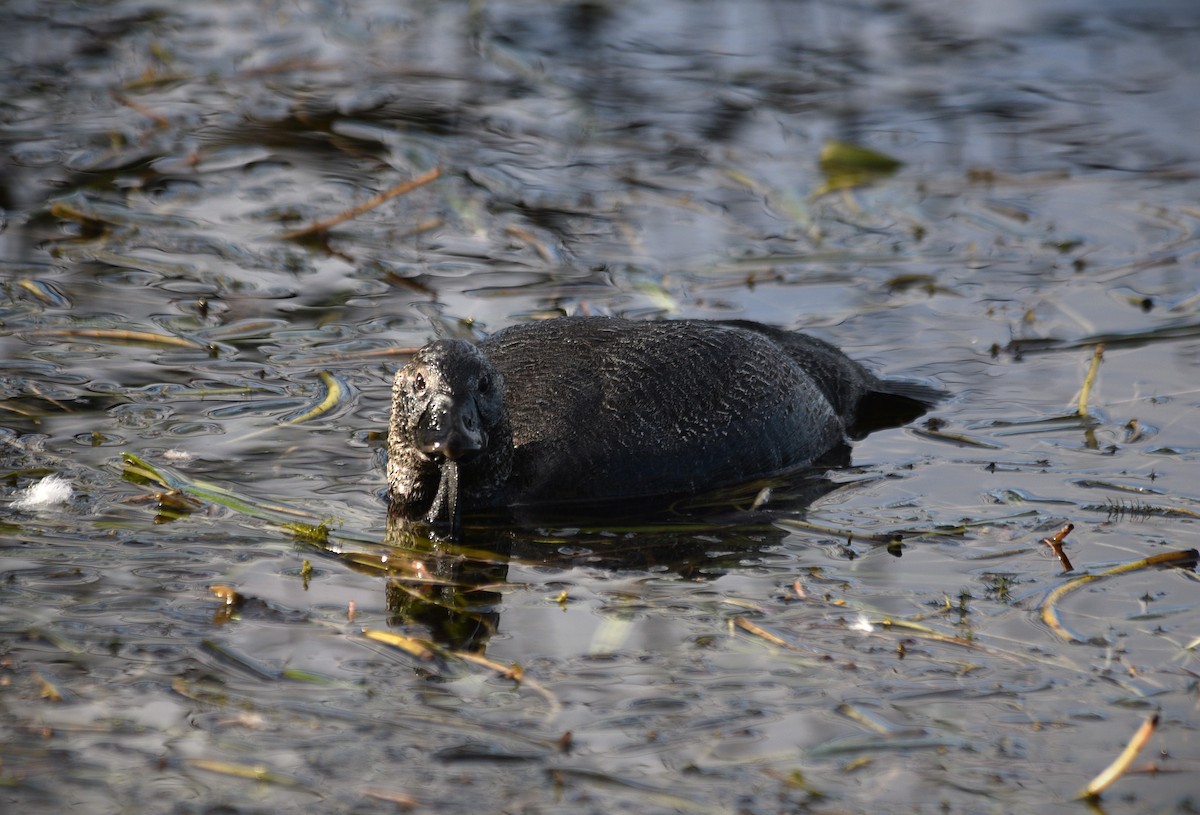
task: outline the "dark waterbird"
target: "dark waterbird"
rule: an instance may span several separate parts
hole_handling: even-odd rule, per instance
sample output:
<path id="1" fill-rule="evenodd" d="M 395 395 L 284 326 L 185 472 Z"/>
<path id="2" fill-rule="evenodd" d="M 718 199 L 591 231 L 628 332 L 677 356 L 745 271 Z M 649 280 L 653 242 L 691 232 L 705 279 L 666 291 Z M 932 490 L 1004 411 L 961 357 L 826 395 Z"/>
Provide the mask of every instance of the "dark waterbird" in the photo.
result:
<path id="1" fill-rule="evenodd" d="M 459 535 L 463 512 L 499 507 L 622 507 L 630 503 L 695 494 L 804 469 L 874 429 L 902 424 L 923 414 L 943 393 L 916 383 L 880 379 L 831 345 L 816 338 L 747 321 L 637 321 L 581 316 L 516 325 L 474 345 L 462 340 L 439 340 L 424 346 L 394 380 L 387 469 L 394 516 L 448 524 L 451 536 Z"/>

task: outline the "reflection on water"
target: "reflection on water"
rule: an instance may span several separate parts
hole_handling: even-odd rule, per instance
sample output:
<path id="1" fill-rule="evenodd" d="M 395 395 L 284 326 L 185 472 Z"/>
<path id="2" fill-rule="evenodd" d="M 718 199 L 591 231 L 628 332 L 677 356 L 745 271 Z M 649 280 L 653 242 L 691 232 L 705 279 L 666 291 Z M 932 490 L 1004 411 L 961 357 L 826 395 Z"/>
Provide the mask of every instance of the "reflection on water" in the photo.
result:
<path id="1" fill-rule="evenodd" d="M 688 581 L 711 581 L 760 558 L 783 543 L 788 533 L 774 522 L 787 515 L 803 518 L 804 509 L 814 500 L 838 488 L 830 479 L 804 475 L 785 481 L 755 485 L 679 502 L 669 510 L 648 510 L 641 515 L 614 516 L 611 508 L 593 516 L 587 508 L 540 510 L 526 508 L 506 516 L 472 517 L 464 545 L 430 536 L 429 528 L 390 516 L 383 543 L 393 551 L 372 555 L 356 547 L 346 551 L 336 539 L 324 552 L 366 572 L 388 576 L 387 601 L 394 627 L 419 626 L 436 643 L 457 649 L 481 651 L 501 625 L 503 590 L 510 562 L 538 563 L 549 569 L 591 568 L 672 573 Z M 770 511 L 756 507 L 769 499 Z M 901 546 L 890 550 L 899 555 Z"/>
<path id="2" fill-rule="evenodd" d="M 98 4 L 13 0 L 0 18 L 0 712 L 0 801 L 21 810 L 158 811 L 265 808 L 478 810 L 481 791 L 500 809 L 913 811 L 933 801 L 970 812 L 983 794 L 1007 811 L 1055 811 L 1116 754 L 1152 706 L 1163 720 L 1141 760 L 1167 772 L 1125 776 L 1103 802 L 1108 813 L 1183 809 L 1190 794 L 1195 574 L 1138 569 L 1066 595 L 1057 609 L 1085 641 L 1068 648 L 1044 618 L 1045 597 L 1070 580 L 1040 540 L 1072 521 L 1067 546 L 1080 573 L 1195 546 L 1198 368 L 1196 5 L 1185 0 L 1025 3 L 620 3 Z M 579 517 L 478 524 L 467 549 L 387 528 L 380 456 L 393 371 L 431 335 L 478 337 L 514 322 L 562 312 L 749 319 L 816 331 L 884 375 L 920 376 L 953 392 L 928 423 L 855 441 L 851 466 L 833 469 L 812 493 L 776 489 L 765 508 L 706 506 L 664 524 L 594 525 Z M 835 190 L 819 159 L 832 139 L 869 148 L 902 164 L 869 185 Z M 284 234 L 343 213 L 437 167 L 440 177 L 302 241 Z M 1107 344 L 1086 417 L 1077 415 L 1077 395 L 1096 342 Z M 67 501 L 26 501 L 48 476 L 71 484 Z"/>

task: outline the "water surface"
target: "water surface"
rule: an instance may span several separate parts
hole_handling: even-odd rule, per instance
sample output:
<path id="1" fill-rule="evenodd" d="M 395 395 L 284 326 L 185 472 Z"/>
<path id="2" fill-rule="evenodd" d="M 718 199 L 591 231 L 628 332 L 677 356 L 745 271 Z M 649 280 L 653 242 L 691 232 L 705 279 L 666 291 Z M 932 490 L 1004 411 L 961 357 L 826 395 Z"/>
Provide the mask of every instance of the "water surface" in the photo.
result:
<path id="1" fill-rule="evenodd" d="M 1111 760 L 1152 712 L 1162 717 L 1148 747 L 1102 802 L 1103 812 L 1186 812 L 1195 809 L 1197 580 L 1190 569 L 1138 569 L 1051 596 L 1078 576 L 1197 546 L 1200 379 L 1196 8 L 1180 3 L 627 3 L 91 4 L 16 1 L 2 11 L 0 335 L 0 799 L 15 810 L 114 812 L 300 811 L 761 812 L 1077 812 L 1070 798 Z M 752 492 L 658 528 L 568 522 L 537 528 L 476 528 L 467 548 L 438 546 L 386 527 L 380 457 L 390 378 L 409 350 L 436 336 L 480 336 L 519 321 L 566 313 L 755 319 L 819 334 L 882 373 L 938 383 L 954 393 L 933 419 L 856 442 L 852 466 L 751 513 Z M 904 163 L 871 183 L 838 190 L 819 159 L 832 140 L 866 146 Z M 281 237 L 437 168 L 441 177 L 306 241 Z M 1071 574 L 1040 541 L 1070 522 Z M 1082 418 L 1077 398 L 1098 342 L 1104 357 Z M 184 491 L 174 496 L 130 461 L 141 461 Z M 71 490 L 44 500 L 49 475 Z"/>

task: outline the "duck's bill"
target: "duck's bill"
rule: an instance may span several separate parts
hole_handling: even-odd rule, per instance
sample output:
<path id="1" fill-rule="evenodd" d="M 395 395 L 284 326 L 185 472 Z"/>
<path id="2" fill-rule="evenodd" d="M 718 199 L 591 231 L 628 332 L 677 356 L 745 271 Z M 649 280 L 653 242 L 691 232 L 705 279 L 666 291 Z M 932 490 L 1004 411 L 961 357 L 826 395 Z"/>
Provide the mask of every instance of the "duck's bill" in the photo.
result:
<path id="1" fill-rule="evenodd" d="M 449 537 L 453 540 L 461 539 L 461 509 L 459 501 L 459 475 L 458 462 L 448 458 L 441 463 L 441 473 L 438 488 L 426 518 L 427 522 L 436 526 L 446 524 L 449 528 Z"/>

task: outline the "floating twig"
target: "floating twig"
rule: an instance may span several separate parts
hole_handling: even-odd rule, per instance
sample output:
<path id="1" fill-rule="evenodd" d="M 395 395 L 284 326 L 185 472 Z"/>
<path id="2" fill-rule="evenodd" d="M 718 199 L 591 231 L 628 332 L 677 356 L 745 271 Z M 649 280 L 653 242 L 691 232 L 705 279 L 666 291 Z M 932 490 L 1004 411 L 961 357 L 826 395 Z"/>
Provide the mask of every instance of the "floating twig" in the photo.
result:
<path id="1" fill-rule="evenodd" d="M 362 793 L 367 796 L 372 798 L 394 804 L 404 808 L 411 808 L 415 807 L 420 803 L 418 799 L 405 793 L 390 789 L 379 787 L 367 787 L 362 789 Z"/>
<path id="2" fill-rule="evenodd" d="M 441 167 L 436 167 L 417 178 L 398 184 L 358 205 L 337 215 L 301 228 L 282 233 L 279 237 L 285 240 L 294 240 L 326 232 L 333 227 L 358 216 L 390 200 L 431 182 L 440 177 Z"/>
<path id="3" fill-rule="evenodd" d="M 326 371 L 320 371 L 318 375 L 326 389 L 325 395 L 320 402 L 309 409 L 280 422 L 286 425 L 295 424 L 307 421 L 327 413 L 342 399 L 346 396 L 347 390 L 343 383 L 338 378 Z"/>
<path id="4" fill-rule="evenodd" d="M 432 217 L 394 234 L 391 238 L 398 240 L 439 228 L 444 224 L 444 218 L 440 217 Z"/>
<path id="5" fill-rule="evenodd" d="M 961 434 L 919 427 L 910 428 L 915 435 L 960 446 L 997 450 L 1004 449 L 1002 445 Z"/>
<path id="6" fill-rule="evenodd" d="M 733 624 L 742 629 L 774 645 L 796 651 L 802 651 L 806 650 L 751 622 L 743 616 L 738 616 L 733 619 Z"/>
<path id="7" fill-rule="evenodd" d="M 1195 549 L 1166 552 L 1112 568 L 1099 573 L 1082 575 L 1058 587 L 1049 593 L 1043 601 L 1040 609 L 1042 621 L 1064 640 L 1084 643 L 1085 639 L 1067 629 L 1060 620 L 1057 604 L 1063 597 L 1090 583 L 1101 579 L 1159 566 L 1172 566 L 1194 568 L 1200 558 L 1200 553 Z"/>
<path id="8" fill-rule="evenodd" d="M 33 336 L 44 337 L 76 338 L 115 342 L 141 344 L 202 350 L 212 353 L 215 346 L 195 340 L 175 335 L 166 335 L 148 331 L 108 328 L 45 328 L 28 332 Z"/>
<path id="9" fill-rule="evenodd" d="M 258 764 L 242 764 L 212 759 L 193 758 L 185 760 L 186 765 L 195 768 L 234 777 L 266 783 L 295 787 L 305 786 L 298 780 L 274 771 L 264 765 Z"/>
<path id="10" fill-rule="evenodd" d="M 286 359 L 291 364 L 299 366 L 318 366 L 339 365 L 355 362 L 369 362 L 373 360 L 385 360 L 397 357 L 411 357 L 420 349 L 415 346 L 377 348 L 354 351 L 320 354 L 309 356 L 290 356 Z"/>
<path id="11" fill-rule="evenodd" d="M 460 659 L 494 671 L 499 675 L 533 691 L 541 696 L 549 704 L 545 714 L 547 719 L 552 718 L 562 711 L 562 704 L 553 693 L 543 685 L 525 674 L 522 668 L 518 665 L 508 665 L 468 651 L 455 651 L 454 655 Z"/>
<path id="12" fill-rule="evenodd" d="M 1077 794 L 1076 800 L 1085 799 L 1093 802 L 1127 770 L 1129 766 L 1149 740 L 1155 731 L 1161 716 L 1156 712 L 1142 724 L 1117 758 Z"/>
<path id="13" fill-rule="evenodd" d="M 561 712 L 562 706 L 560 701 L 542 684 L 525 675 L 523 669 L 518 665 L 508 665 L 471 652 L 450 650 L 430 641 L 412 637 L 394 632 L 372 629 L 363 629 L 362 633 L 367 638 L 396 648 L 412 656 L 425 661 L 436 659 L 442 661 L 453 659 L 483 667 L 540 695 L 549 704 L 545 713 L 546 718 L 552 718 Z"/>
<path id="14" fill-rule="evenodd" d="M 1050 537 L 1044 538 L 1042 542 L 1049 546 L 1054 552 L 1067 572 L 1073 571 L 1073 567 L 1069 558 L 1063 548 L 1063 540 L 1074 528 L 1073 524 L 1067 523 L 1060 530 Z"/>
<path id="15" fill-rule="evenodd" d="M 363 629 L 362 634 L 367 638 L 390 646 L 419 659 L 427 661 L 432 660 L 439 656 L 437 650 L 431 642 L 413 637 L 393 632 L 373 629 Z"/>
<path id="16" fill-rule="evenodd" d="M 21 278 L 16 281 L 17 286 L 39 301 L 43 305 L 53 308 L 61 308 L 66 309 L 71 307 L 72 301 L 61 292 L 57 286 L 46 281 L 28 278 Z"/>
<path id="17" fill-rule="evenodd" d="M 1091 390 L 1097 376 L 1105 347 L 1103 343 L 1098 343 L 1095 347 L 1091 363 L 1080 391 L 1077 413 L 1080 417 L 1088 417 L 1088 403 Z"/>

